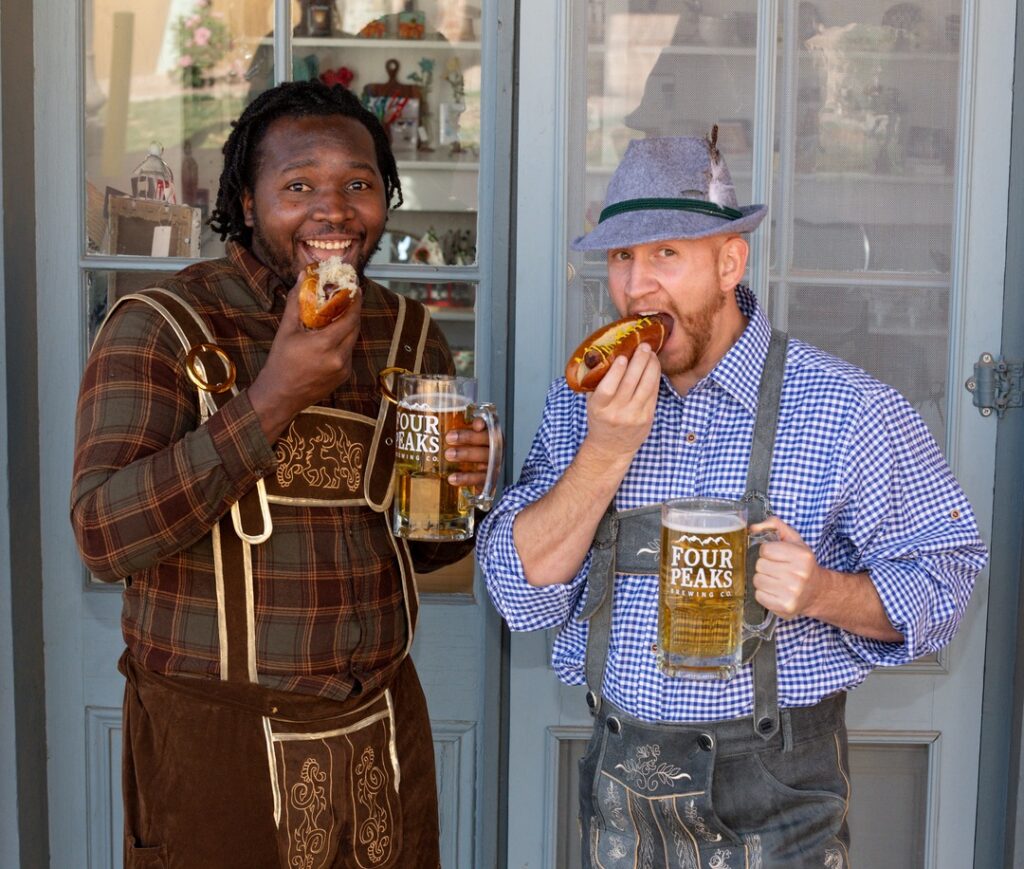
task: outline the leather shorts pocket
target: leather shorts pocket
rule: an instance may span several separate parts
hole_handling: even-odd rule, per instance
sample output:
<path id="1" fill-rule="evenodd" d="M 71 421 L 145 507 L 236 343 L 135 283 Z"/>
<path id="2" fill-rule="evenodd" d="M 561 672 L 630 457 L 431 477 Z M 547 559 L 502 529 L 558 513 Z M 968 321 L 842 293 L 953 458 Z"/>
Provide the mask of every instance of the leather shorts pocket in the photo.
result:
<path id="1" fill-rule="evenodd" d="M 358 869 L 386 869 L 395 865 L 402 846 L 401 811 L 399 791 L 400 773 L 395 742 L 395 725 L 389 691 L 385 691 L 374 701 L 352 713 L 327 721 L 300 724 L 265 718 L 280 858 L 284 866 L 301 866 L 313 869 L 342 866 Z"/>
<path id="2" fill-rule="evenodd" d="M 125 869 L 164 869 L 168 866 L 166 846 L 162 845 L 152 846 L 140 846 L 134 836 L 127 836 L 125 851 Z"/>

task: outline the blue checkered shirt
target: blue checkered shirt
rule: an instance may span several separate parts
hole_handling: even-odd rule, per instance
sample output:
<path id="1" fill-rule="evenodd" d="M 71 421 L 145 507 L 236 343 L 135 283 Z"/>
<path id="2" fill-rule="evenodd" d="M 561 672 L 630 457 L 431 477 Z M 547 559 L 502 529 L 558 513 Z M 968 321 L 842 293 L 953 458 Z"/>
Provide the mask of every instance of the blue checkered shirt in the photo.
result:
<path id="1" fill-rule="evenodd" d="M 940 648 L 952 639 L 966 608 L 975 578 L 988 558 L 971 507 L 921 418 L 901 395 L 854 366 L 799 341 L 789 342 L 769 493 L 773 511 L 798 531 L 821 565 L 847 573 L 870 573 L 892 625 L 906 637 L 903 645 L 874 641 L 807 617 L 781 621 L 777 633 L 780 706 L 804 706 L 860 683 L 875 666 L 896 666 Z M 751 293 L 741 286 L 736 296 L 750 325 L 714 369 L 682 397 L 663 376 L 652 428 L 616 494 L 615 507 L 621 511 L 680 497 L 700 496 L 737 499 L 744 495 L 760 377 L 770 337 L 770 324 Z M 559 628 L 551 659 L 558 676 L 567 684 L 583 684 L 587 626 L 574 620 L 583 607 L 590 555 L 570 582 L 537 589 L 526 582 L 512 536 L 515 515 L 552 489 L 574 457 L 587 431 L 586 397 L 571 391 L 561 377 L 550 387 L 542 420 L 517 484 L 510 486 L 478 530 L 477 552 L 492 600 L 513 631 Z M 749 664 L 727 682 L 704 682 L 664 676 L 656 666 L 657 578 L 617 574 L 604 696 L 639 719 L 676 722 L 730 719 L 752 713 L 752 680 Z"/>

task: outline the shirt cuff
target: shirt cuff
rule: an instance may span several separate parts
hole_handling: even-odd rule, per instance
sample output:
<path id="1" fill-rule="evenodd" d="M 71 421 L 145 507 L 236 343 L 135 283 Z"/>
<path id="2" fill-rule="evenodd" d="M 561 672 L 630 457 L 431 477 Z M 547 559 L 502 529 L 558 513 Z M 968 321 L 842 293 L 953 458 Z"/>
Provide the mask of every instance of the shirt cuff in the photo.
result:
<path id="1" fill-rule="evenodd" d="M 248 484 L 262 477 L 277 465 L 276 453 L 268 443 L 246 392 L 242 391 L 208 420 L 206 426 L 215 449 L 229 478 L 237 484 Z"/>
<path id="2" fill-rule="evenodd" d="M 875 564 L 868 568 L 869 575 L 879 595 L 886 615 L 894 629 L 903 635 L 904 643 L 893 643 L 864 637 L 848 631 L 842 631 L 844 640 L 854 653 L 872 665 L 890 667 L 903 665 L 932 650 L 927 642 L 930 609 L 929 602 L 932 595 L 931 581 L 921 570 L 908 567 L 901 568 L 888 564 Z"/>
<path id="3" fill-rule="evenodd" d="M 560 626 L 566 622 L 578 601 L 580 587 L 589 569 L 590 559 L 589 553 L 576 576 L 567 583 L 558 583 L 547 586 L 534 586 L 527 582 L 521 560 L 514 544 L 513 527 L 518 511 L 510 511 L 491 518 L 488 531 L 486 556 L 481 561 L 489 593 L 495 605 L 512 631 L 525 631 Z"/>

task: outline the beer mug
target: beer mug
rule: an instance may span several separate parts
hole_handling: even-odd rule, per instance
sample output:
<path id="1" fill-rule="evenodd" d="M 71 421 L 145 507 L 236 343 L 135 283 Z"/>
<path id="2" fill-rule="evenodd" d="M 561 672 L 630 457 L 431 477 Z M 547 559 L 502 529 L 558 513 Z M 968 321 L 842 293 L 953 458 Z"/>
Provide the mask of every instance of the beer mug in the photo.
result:
<path id="1" fill-rule="evenodd" d="M 489 509 L 494 496 L 501 451 L 497 414 L 493 404 L 477 403 L 477 381 L 472 377 L 412 374 L 402 369 L 386 369 L 380 373 L 380 382 L 385 398 L 397 404 L 395 447 L 395 496 L 392 529 L 396 536 L 414 540 L 454 541 L 467 539 L 474 534 L 474 507 Z M 447 461 L 445 434 L 454 429 L 470 429 L 476 418 L 484 419 L 488 429 L 490 451 L 483 493 L 476 495 L 469 488 L 452 486 L 447 479 L 451 473 L 474 470 L 474 463 Z M 393 392 L 387 385 L 388 374 L 397 374 L 397 387 Z"/>
<path id="2" fill-rule="evenodd" d="M 778 538 L 773 530 L 751 535 L 748 530 L 746 504 L 739 501 L 695 498 L 668 501 L 661 506 L 661 555 L 659 577 L 658 666 L 666 675 L 708 680 L 730 678 L 742 664 L 742 649 L 745 641 L 753 637 L 770 639 L 775 626 L 775 615 L 770 612 L 761 624 L 753 626 L 744 621 L 744 607 L 747 553 L 750 545 Z"/>

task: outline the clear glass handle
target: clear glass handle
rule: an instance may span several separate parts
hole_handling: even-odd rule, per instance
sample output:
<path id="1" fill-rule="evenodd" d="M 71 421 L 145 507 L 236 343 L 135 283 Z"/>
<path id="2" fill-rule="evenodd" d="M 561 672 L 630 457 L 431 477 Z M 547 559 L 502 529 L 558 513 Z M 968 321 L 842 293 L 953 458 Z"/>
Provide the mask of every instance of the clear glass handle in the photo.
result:
<path id="1" fill-rule="evenodd" d="M 488 466 L 484 485 L 480 494 L 467 493 L 466 500 L 471 505 L 485 511 L 491 508 L 496 491 L 497 478 L 502 458 L 502 441 L 496 406 L 491 403 L 482 403 L 471 408 L 471 419 L 483 419 L 487 427 L 489 442 Z"/>
<path id="2" fill-rule="evenodd" d="M 773 612 L 766 610 L 766 617 L 759 625 L 750 625 L 744 619 L 743 626 L 743 640 L 754 637 L 764 640 L 770 640 L 774 632 L 777 622 L 777 615 Z M 778 533 L 771 529 L 748 534 L 748 548 L 766 542 L 778 541 L 780 539 Z"/>

